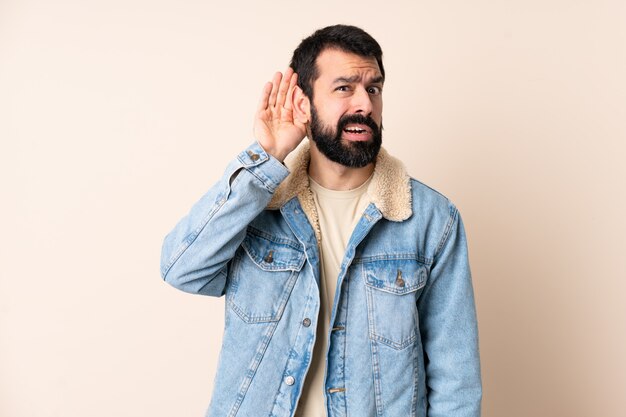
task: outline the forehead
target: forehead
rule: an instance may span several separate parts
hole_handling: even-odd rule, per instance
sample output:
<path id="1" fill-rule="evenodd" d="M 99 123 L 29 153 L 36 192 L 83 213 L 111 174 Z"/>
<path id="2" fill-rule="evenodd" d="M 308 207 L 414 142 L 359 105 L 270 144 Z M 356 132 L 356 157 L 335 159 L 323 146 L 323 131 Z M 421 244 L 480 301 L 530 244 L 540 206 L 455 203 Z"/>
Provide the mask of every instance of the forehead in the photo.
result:
<path id="1" fill-rule="evenodd" d="M 324 84 L 331 83 L 338 78 L 358 78 L 361 82 L 380 77 L 381 73 L 375 57 L 365 57 L 335 49 L 326 49 L 321 52 L 316 61 L 318 76 L 316 80 Z"/>

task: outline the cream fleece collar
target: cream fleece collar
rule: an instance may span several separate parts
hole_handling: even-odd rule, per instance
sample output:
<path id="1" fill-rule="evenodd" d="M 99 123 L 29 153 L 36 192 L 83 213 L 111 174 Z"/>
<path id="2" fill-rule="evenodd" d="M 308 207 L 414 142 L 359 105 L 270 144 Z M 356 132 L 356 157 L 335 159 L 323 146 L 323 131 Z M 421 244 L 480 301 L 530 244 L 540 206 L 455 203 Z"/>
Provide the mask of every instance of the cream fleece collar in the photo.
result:
<path id="1" fill-rule="evenodd" d="M 387 153 L 382 147 L 377 157 L 372 179 L 368 187 L 367 192 L 372 201 L 387 220 L 399 222 L 408 219 L 412 214 L 410 178 L 401 162 Z M 285 164 L 290 171 L 289 175 L 277 188 L 267 208 L 272 209 L 278 209 L 295 196 L 297 196 L 303 209 L 314 228 L 319 239 L 319 231 L 318 218 L 312 193 L 309 187 L 308 167 L 310 158 L 310 146 L 309 141 L 305 139 L 301 145 L 285 160 Z"/>

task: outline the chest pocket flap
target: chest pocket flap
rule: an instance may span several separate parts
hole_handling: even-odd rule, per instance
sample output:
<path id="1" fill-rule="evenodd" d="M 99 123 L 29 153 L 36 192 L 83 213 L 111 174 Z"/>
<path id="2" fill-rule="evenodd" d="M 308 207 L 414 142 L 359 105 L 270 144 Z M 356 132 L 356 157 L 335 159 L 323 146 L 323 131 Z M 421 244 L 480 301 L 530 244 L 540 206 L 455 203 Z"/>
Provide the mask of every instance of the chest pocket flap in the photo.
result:
<path id="1" fill-rule="evenodd" d="M 407 294 L 423 287 L 426 282 L 427 272 L 426 267 L 413 260 L 387 260 L 381 261 L 369 262 L 365 264 L 366 284 L 379 290 L 398 295 Z"/>
<path id="2" fill-rule="evenodd" d="M 231 272 L 227 298 L 231 307 L 245 323 L 258 323 L 278 321 L 281 317 L 299 273 L 305 263 L 305 254 L 298 243 L 288 239 L 269 235 L 259 231 L 249 230 L 242 244 L 240 252 L 235 258 Z"/>
<path id="3" fill-rule="evenodd" d="M 284 239 L 276 238 L 268 238 L 254 234 L 248 233 L 242 244 L 243 248 L 254 263 L 260 268 L 265 271 L 300 271 L 305 261 L 305 255 L 298 245 L 293 242 Z"/>

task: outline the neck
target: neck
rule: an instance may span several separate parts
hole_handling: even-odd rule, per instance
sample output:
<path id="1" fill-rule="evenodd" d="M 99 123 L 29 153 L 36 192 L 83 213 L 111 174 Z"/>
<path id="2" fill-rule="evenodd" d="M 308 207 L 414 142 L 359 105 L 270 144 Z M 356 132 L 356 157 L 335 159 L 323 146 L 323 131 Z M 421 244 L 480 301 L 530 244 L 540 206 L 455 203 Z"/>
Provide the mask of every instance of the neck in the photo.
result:
<path id="1" fill-rule="evenodd" d="M 351 168 L 332 161 L 320 152 L 314 142 L 311 141 L 310 154 L 311 155 L 308 173 L 312 179 L 323 187 L 332 190 L 343 191 L 357 188 L 365 182 L 371 175 L 374 170 L 374 162 L 360 168 Z"/>

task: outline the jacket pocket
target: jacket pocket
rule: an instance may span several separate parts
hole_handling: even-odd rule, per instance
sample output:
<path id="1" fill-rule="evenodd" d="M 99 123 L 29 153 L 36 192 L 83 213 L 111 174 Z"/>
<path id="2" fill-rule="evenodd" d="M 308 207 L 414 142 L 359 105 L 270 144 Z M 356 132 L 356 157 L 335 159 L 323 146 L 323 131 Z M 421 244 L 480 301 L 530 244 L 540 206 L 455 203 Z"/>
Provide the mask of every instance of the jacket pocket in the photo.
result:
<path id="1" fill-rule="evenodd" d="M 416 340 L 418 329 L 417 296 L 418 291 L 424 287 L 427 277 L 427 269 L 424 265 L 413 259 L 389 259 L 363 263 L 363 272 L 365 280 L 368 308 L 369 330 L 370 338 L 396 349 L 402 349 L 410 345 Z"/>
<path id="2" fill-rule="evenodd" d="M 253 231 L 249 230 L 234 260 L 231 271 L 227 298 L 229 306 L 247 323 L 271 322 L 280 320 L 283 311 L 299 273 L 305 261 L 305 254 L 300 248 L 299 243 L 284 238 L 274 237 L 259 231 Z"/>

